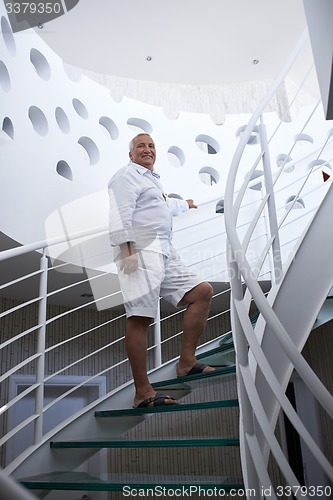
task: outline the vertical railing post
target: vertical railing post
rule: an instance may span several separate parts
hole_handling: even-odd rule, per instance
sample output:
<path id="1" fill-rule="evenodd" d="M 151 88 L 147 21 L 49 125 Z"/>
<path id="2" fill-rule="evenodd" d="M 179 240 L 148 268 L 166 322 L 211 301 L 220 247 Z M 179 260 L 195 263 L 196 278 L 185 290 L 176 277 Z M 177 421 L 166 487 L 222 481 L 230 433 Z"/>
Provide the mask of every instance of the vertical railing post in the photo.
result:
<path id="1" fill-rule="evenodd" d="M 156 315 L 154 329 L 154 347 L 155 345 L 154 354 L 154 367 L 156 368 L 160 366 L 161 366 L 162 362 L 161 347 L 161 336 L 160 315 L 160 302 L 159 300 L 158 305 L 157 313 Z"/>
<path id="2" fill-rule="evenodd" d="M 263 117 L 261 114 L 260 119 L 259 131 L 261 148 L 263 154 L 262 157 L 266 193 L 269 195 L 267 201 L 267 208 L 270 236 L 273 237 L 272 248 L 272 252 L 273 266 L 275 282 L 278 283 L 282 277 L 282 268 L 281 251 L 279 237 L 274 190 L 268 144 L 266 128 L 263 122 Z"/>
<path id="3" fill-rule="evenodd" d="M 237 312 L 236 302 L 242 302 L 244 299 L 242 284 L 242 280 L 239 266 L 230 248 L 228 265 L 231 290 L 231 296 L 230 305 L 232 329 L 236 355 L 237 382 L 241 413 L 240 432 L 242 465 L 244 480 L 246 487 L 256 490 L 256 497 L 261 498 L 259 487 L 258 477 L 253 458 L 249 450 L 247 439 L 255 434 L 254 419 L 254 412 L 245 387 L 241 367 L 247 367 L 249 363 L 249 354 L 248 345 L 243 326 Z"/>
<path id="4" fill-rule="evenodd" d="M 38 332 L 37 351 L 39 355 L 36 364 L 36 382 L 38 386 L 36 390 L 35 411 L 37 417 L 35 421 L 34 436 L 34 444 L 41 442 L 43 434 L 43 417 L 44 395 L 45 360 L 45 347 L 46 329 L 47 307 L 47 290 L 48 268 L 48 260 L 45 254 L 45 250 L 44 248 L 40 263 L 40 272 L 39 299 L 38 322 L 39 325 Z"/>

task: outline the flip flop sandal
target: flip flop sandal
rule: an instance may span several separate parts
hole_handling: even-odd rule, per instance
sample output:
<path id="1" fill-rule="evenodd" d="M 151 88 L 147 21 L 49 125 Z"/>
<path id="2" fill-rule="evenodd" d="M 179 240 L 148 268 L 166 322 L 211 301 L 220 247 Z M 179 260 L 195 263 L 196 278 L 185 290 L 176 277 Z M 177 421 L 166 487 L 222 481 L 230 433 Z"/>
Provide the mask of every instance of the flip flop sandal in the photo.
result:
<path id="1" fill-rule="evenodd" d="M 193 366 L 185 376 L 197 375 L 198 374 L 202 373 L 207 366 L 206 364 L 198 362 Z M 180 378 L 184 376 L 179 376 Z M 207 373 L 209 373 L 208 371 Z"/>
<path id="2" fill-rule="evenodd" d="M 161 406 L 174 405 L 179 404 L 177 400 L 169 395 L 165 395 L 161 393 L 156 393 L 156 395 L 148 398 L 144 400 L 136 406 L 133 407 L 135 408 L 139 408 L 156 407 Z"/>

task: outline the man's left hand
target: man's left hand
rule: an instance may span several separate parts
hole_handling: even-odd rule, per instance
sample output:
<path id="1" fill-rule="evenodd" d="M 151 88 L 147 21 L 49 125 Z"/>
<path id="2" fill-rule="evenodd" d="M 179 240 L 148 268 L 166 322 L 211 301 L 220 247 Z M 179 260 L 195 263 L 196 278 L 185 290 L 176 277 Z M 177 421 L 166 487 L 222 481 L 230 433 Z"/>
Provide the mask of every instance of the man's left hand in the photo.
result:
<path id="1" fill-rule="evenodd" d="M 186 200 L 188 204 L 190 209 L 195 208 L 195 209 L 199 207 L 198 206 L 194 204 L 194 203 L 193 199 L 189 199 L 187 200 Z"/>

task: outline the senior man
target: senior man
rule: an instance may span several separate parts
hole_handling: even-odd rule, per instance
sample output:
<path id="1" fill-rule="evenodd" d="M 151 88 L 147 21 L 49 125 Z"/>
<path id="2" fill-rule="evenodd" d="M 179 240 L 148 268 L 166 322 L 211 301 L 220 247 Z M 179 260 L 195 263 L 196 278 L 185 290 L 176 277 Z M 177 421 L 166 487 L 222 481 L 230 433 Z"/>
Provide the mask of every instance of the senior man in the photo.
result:
<path id="1" fill-rule="evenodd" d="M 156 152 L 154 140 L 147 133 L 140 133 L 131 140 L 129 151 L 130 164 L 118 170 L 109 182 L 110 214 L 110 241 L 115 250 L 115 259 L 127 317 L 125 339 L 125 345 L 132 371 L 135 388 L 134 407 L 152 407 L 178 403 L 175 399 L 167 395 L 156 392 L 150 383 L 147 371 L 147 341 L 149 325 L 156 316 L 160 296 L 177 307 L 186 307 L 183 318 L 183 331 L 180 357 L 176 367 L 177 377 L 212 371 L 214 368 L 198 362 L 195 356 L 196 347 L 206 325 L 213 291 L 211 285 L 200 277 L 198 273 L 190 269 L 182 263 L 172 244 L 172 216 L 198 207 L 190 199 L 186 201 L 167 197 L 159 180 L 159 176 L 154 170 Z"/>

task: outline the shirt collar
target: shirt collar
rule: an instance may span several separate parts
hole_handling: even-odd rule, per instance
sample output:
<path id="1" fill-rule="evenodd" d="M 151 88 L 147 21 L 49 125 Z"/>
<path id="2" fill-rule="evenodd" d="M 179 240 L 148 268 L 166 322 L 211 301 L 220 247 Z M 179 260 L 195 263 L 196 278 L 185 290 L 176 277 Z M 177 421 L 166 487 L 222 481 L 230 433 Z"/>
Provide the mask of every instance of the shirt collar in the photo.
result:
<path id="1" fill-rule="evenodd" d="M 135 163 L 133 162 L 129 162 L 129 165 L 133 165 L 136 168 L 137 172 L 141 174 L 142 175 L 147 174 L 145 173 L 149 172 L 155 177 L 159 179 L 161 177 L 155 171 L 151 172 L 150 170 L 143 166 Z"/>

